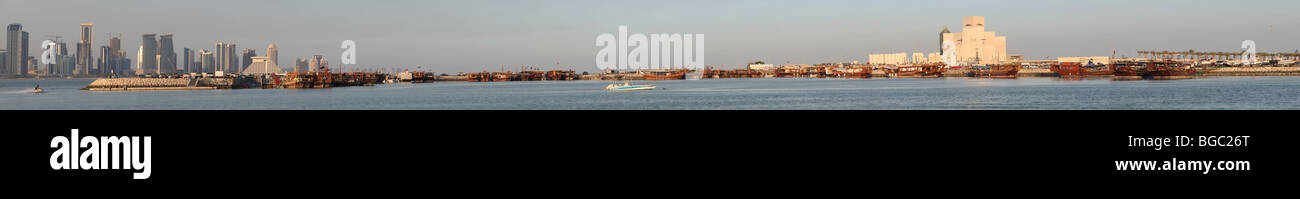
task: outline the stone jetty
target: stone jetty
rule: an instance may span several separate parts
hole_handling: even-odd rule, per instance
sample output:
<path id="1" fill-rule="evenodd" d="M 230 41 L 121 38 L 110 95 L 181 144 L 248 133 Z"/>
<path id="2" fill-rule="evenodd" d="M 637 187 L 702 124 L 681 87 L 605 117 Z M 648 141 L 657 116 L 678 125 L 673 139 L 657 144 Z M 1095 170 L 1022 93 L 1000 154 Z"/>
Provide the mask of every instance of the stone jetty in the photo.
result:
<path id="1" fill-rule="evenodd" d="M 1203 75 L 1207 76 L 1300 76 L 1300 67 L 1224 67 L 1222 68 L 1213 69 Z"/>
<path id="2" fill-rule="evenodd" d="M 237 87 L 239 79 L 232 77 L 220 77 L 210 78 L 102 78 L 96 80 L 82 90 L 101 91 L 120 91 L 143 90 L 200 90 L 223 89 L 231 89 Z"/>

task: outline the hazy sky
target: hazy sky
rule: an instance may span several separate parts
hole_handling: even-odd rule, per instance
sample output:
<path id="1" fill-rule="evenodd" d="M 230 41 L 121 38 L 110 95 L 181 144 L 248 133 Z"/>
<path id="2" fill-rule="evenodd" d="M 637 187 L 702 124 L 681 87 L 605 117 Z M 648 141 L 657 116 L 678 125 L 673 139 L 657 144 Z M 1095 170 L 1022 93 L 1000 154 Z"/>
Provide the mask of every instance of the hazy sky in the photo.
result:
<path id="1" fill-rule="evenodd" d="M 295 58 L 321 54 L 337 66 L 341 40 L 357 41 L 359 67 L 423 68 L 430 71 L 450 73 L 501 69 L 516 70 L 522 65 L 556 68 L 595 71 L 596 35 L 616 32 L 619 25 L 628 25 L 631 33 L 689 33 L 706 35 L 705 64 L 717 67 L 737 68 L 756 59 L 776 63 L 814 63 L 865 60 L 868 53 L 937 52 L 940 27 L 947 25 L 959 33 L 963 16 L 987 16 L 987 29 L 1008 38 L 1008 52 L 1038 59 L 1049 56 L 1109 56 L 1113 50 L 1132 57 L 1137 50 L 1173 50 L 1238 51 L 1242 40 L 1256 40 L 1260 52 L 1295 52 L 1300 46 L 1300 0 L 1214 1 L 1182 0 L 1101 0 L 1081 1 L 1037 0 L 876 1 L 858 0 L 737 0 L 733 1 L 667 0 L 571 0 L 477 0 L 455 1 L 419 0 L 156 0 L 0 0 L 0 23 L 22 23 L 31 34 L 32 51 L 39 51 L 38 43 L 49 35 L 61 35 L 71 48 L 76 44 L 79 23 L 95 23 L 95 46 L 107 45 L 107 32 L 122 33 L 127 54 L 134 58 L 143 33 L 174 33 L 177 54 L 184 48 L 212 49 L 216 41 L 235 42 L 238 48 L 253 48 L 263 56 L 267 45 L 274 42 L 279 48 L 281 67 L 289 67 Z"/>

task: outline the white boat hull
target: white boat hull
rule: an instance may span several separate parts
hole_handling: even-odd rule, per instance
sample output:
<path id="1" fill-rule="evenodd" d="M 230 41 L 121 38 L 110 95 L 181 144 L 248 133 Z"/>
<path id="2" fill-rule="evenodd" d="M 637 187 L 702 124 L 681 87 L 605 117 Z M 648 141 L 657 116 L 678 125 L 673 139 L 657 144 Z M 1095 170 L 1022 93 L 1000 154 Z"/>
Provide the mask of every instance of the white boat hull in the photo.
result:
<path id="1" fill-rule="evenodd" d="M 629 87 L 616 87 L 608 88 L 609 90 L 614 91 L 628 91 L 647 90 L 652 90 L 656 88 L 658 88 L 654 86 L 633 86 Z"/>

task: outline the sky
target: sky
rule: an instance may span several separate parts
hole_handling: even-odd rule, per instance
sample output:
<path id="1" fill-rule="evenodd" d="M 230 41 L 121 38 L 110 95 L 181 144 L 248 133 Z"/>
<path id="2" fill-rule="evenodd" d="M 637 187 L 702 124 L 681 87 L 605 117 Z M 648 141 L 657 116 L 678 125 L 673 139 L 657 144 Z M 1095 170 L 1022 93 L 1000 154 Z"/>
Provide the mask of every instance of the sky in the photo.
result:
<path id="1" fill-rule="evenodd" d="M 938 52 L 938 35 L 944 24 L 959 33 L 963 16 L 985 16 L 987 29 L 1008 38 L 1008 54 L 1024 54 L 1030 59 L 1066 56 L 1109 56 L 1113 54 L 1135 56 L 1138 50 L 1240 51 L 1242 40 L 1255 40 L 1259 52 L 1294 52 L 1300 49 L 1300 1 L 1283 0 L 1204 1 L 1200 0 L 1101 0 L 1079 1 L 1051 0 L 878 0 L 637 0 L 281 0 L 0 0 L 0 23 L 20 23 L 30 32 L 32 52 L 40 51 L 39 42 L 58 34 L 71 48 L 77 41 L 79 23 L 94 23 L 94 46 L 108 45 L 107 33 L 121 33 L 125 52 L 133 59 L 145 33 L 174 33 L 177 55 L 185 48 L 212 50 L 217 41 L 237 44 L 237 48 L 251 48 L 264 57 L 267 45 L 274 43 L 279 49 L 279 65 L 289 68 L 295 58 L 322 55 L 338 66 L 344 39 L 357 42 L 357 63 L 344 68 L 403 68 L 444 73 L 509 70 L 516 70 L 522 66 L 595 72 L 596 37 L 601 34 L 617 34 L 618 26 L 627 25 L 631 33 L 657 34 L 661 33 L 706 34 L 704 64 L 718 68 L 739 68 L 754 60 L 780 64 L 866 61 L 869 53 Z"/>

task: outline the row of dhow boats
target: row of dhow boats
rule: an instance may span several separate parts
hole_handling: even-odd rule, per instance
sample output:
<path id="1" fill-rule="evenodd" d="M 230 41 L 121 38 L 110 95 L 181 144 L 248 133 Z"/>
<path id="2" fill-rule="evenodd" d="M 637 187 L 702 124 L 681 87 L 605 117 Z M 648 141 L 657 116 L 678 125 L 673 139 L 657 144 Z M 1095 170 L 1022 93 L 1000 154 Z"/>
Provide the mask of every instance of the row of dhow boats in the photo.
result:
<path id="1" fill-rule="evenodd" d="M 949 67 L 942 63 L 934 63 L 932 64 L 908 65 L 893 67 L 882 67 L 881 70 L 889 77 L 944 77 Z M 964 75 L 970 77 L 1016 77 L 1021 68 L 1021 64 L 1017 63 L 999 64 L 987 65 L 971 66 Z"/>
<path id="2" fill-rule="evenodd" d="M 1149 61 L 1114 61 L 1109 64 L 1089 62 L 1085 63 L 1075 62 L 1063 62 L 1051 65 L 1050 70 L 1065 78 L 1092 77 L 1104 77 L 1108 76 L 1121 77 L 1150 78 L 1173 78 L 1194 76 L 1210 71 L 1209 67 L 1202 66 L 1170 60 L 1151 60 Z M 932 64 L 907 65 L 892 67 L 883 67 L 879 68 L 890 77 L 943 77 L 949 67 L 941 63 Z M 966 76 L 973 77 L 1016 77 L 1021 69 L 1022 65 L 1018 63 L 974 66 L 969 67 Z M 621 84 L 613 83 L 607 86 L 605 90 L 614 91 L 632 91 L 653 90 L 658 87 L 654 85 L 637 85 L 626 82 Z"/>
<path id="3" fill-rule="evenodd" d="M 1070 78 L 1077 77 L 1099 77 L 1104 76 L 1127 77 L 1155 78 L 1178 77 L 1188 77 L 1202 74 L 1212 69 L 1208 67 L 1170 60 L 1152 60 L 1148 61 L 1116 61 L 1109 64 L 1097 63 L 1063 62 L 1051 65 L 1050 70 L 1062 77 Z M 933 64 L 909 65 L 880 68 L 890 77 L 943 77 L 948 68 L 941 63 Z M 1016 77 L 1021 69 L 1022 65 L 1018 63 L 1000 64 L 973 66 L 969 67 L 966 76 L 971 77 Z"/>
<path id="4" fill-rule="evenodd" d="M 1104 76 L 1127 77 L 1157 78 L 1176 77 L 1188 77 L 1201 74 L 1210 71 L 1210 67 L 1200 66 L 1196 66 L 1192 64 L 1169 60 L 1161 61 L 1118 61 L 1107 64 L 1089 62 L 1085 64 L 1077 62 L 1065 62 L 1052 66 L 1051 70 L 1062 77 L 1099 77 Z"/>

